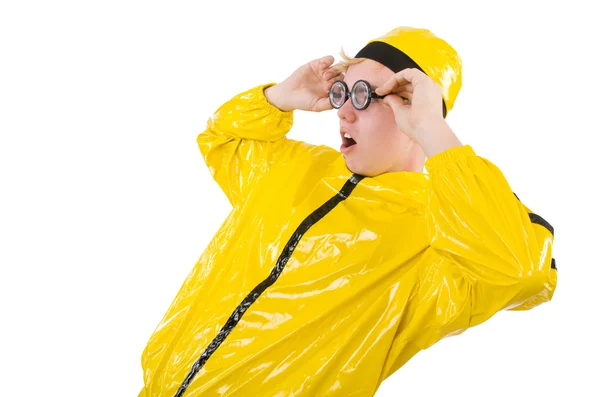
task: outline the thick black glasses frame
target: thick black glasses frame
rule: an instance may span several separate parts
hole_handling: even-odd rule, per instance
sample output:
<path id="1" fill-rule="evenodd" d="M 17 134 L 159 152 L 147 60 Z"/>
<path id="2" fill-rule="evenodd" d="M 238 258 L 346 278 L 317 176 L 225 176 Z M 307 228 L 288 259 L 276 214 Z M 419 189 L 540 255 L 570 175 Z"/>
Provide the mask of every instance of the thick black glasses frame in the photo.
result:
<path id="1" fill-rule="evenodd" d="M 342 107 L 350 96 L 351 102 L 354 107 L 358 110 L 363 110 L 367 108 L 371 102 L 371 99 L 383 99 L 386 95 L 381 96 L 375 93 L 372 88 L 370 84 L 365 80 L 357 80 L 354 84 L 350 92 L 347 85 L 343 80 L 337 80 L 332 85 L 328 94 L 330 103 L 334 109 L 338 109 Z M 355 89 L 359 83 L 364 83 L 366 87 L 367 91 L 367 98 L 366 103 L 362 107 L 356 103 L 355 99 Z M 335 85 L 341 83 L 344 89 L 345 96 L 343 102 L 338 106 L 334 103 L 333 96 L 333 89 Z"/>

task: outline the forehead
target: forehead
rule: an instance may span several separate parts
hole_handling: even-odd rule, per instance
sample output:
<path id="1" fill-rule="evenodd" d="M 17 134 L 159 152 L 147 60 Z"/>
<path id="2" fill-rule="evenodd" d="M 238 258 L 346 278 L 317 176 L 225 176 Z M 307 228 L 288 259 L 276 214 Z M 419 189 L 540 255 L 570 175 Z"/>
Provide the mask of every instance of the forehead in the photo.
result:
<path id="1" fill-rule="evenodd" d="M 350 88 L 358 80 L 367 80 L 374 88 L 383 85 L 388 79 L 394 75 L 392 70 L 376 61 L 369 59 L 367 59 L 357 64 L 354 64 L 349 66 L 345 74 L 343 79 Z"/>

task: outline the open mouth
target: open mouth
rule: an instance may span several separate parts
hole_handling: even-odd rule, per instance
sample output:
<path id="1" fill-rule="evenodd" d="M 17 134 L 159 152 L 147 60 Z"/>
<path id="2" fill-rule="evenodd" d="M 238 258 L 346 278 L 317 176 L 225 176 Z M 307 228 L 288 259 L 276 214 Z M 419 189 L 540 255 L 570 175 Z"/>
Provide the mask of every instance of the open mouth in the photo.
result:
<path id="1" fill-rule="evenodd" d="M 350 135 L 346 133 L 342 133 L 342 142 L 343 140 L 342 146 L 345 147 L 349 147 L 355 145 L 357 142 L 352 138 L 348 136 Z"/>

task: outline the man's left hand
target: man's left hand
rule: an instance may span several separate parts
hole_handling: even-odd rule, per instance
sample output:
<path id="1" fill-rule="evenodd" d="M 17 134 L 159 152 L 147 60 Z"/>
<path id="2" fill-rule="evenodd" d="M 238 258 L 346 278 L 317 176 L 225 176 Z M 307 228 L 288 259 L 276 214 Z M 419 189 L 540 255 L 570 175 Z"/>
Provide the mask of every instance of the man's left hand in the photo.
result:
<path id="1" fill-rule="evenodd" d="M 418 142 L 424 142 L 424 137 L 420 136 L 426 130 L 425 126 L 445 122 L 443 117 L 442 96 L 441 88 L 434 80 L 418 69 L 410 68 L 399 71 L 385 83 L 376 89 L 375 93 L 379 95 L 388 95 L 381 100 L 393 109 L 396 123 L 400 130 Z"/>

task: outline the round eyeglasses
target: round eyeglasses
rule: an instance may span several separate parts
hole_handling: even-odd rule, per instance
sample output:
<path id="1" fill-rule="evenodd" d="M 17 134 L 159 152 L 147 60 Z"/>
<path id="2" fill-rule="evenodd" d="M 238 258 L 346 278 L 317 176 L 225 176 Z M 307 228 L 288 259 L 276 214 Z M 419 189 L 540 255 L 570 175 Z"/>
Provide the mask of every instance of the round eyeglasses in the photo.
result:
<path id="1" fill-rule="evenodd" d="M 367 108 L 371 102 L 371 98 L 380 99 L 385 97 L 376 94 L 369 83 L 364 80 L 357 80 L 354 84 L 350 92 L 347 85 L 344 81 L 338 80 L 333 83 L 328 95 L 330 102 L 333 108 L 338 109 L 342 107 L 349 96 L 352 104 L 357 110 L 363 110 Z"/>

